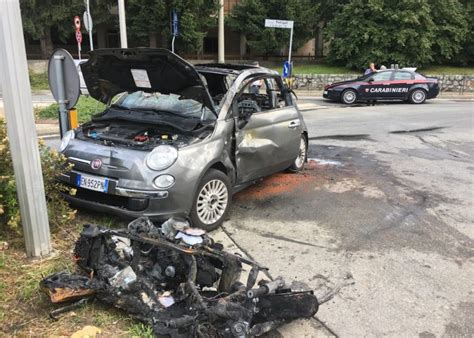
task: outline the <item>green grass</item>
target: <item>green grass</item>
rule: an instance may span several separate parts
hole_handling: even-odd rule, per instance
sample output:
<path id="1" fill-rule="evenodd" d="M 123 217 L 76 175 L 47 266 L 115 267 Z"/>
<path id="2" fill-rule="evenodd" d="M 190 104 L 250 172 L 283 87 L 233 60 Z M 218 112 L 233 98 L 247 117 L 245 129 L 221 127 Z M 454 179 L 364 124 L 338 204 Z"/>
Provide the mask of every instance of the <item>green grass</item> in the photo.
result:
<path id="1" fill-rule="evenodd" d="M 46 72 L 44 73 L 34 73 L 30 71 L 29 70 L 29 74 L 31 89 L 34 90 L 48 90 L 49 88 L 48 77 Z"/>
<path id="2" fill-rule="evenodd" d="M 143 324 L 144 323 L 135 323 L 137 324 L 132 324 L 129 328 L 128 332 L 130 336 L 135 337 L 151 338 L 154 337 L 153 330 L 151 326 Z"/>
<path id="3" fill-rule="evenodd" d="M 312 64 L 306 63 L 300 64 L 296 61 L 294 63 L 293 74 L 355 74 L 355 71 L 344 67 L 327 65 L 328 64 Z M 281 74 L 282 72 L 283 65 L 271 64 L 267 65 L 263 65 L 277 71 Z"/>
<path id="4" fill-rule="evenodd" d="M 88 96 L 81 96 L 75 106 L 78 112 L 78 119 L 80 123 L 82 123 L 90 120 L 91 116 L 104 110 L 105 106 L 104 104 Z M 42 108 L 37 111 L 37 115 L 39 119 L 58 119 L 58 104 L 51 104 L 49 107 Z"/>

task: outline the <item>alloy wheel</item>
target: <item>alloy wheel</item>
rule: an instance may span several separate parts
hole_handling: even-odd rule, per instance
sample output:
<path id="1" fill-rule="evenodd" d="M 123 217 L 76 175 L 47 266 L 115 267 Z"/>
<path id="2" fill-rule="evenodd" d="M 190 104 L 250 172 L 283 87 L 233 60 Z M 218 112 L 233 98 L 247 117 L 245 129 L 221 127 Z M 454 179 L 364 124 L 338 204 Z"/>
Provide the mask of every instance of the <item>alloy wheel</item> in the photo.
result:
<path id="1" fill-rule="evenodd" d="M 205 224 L 212 224 L 218 221 L 224 214 L 227 208 L 229 193 L 226 185 L 222 180 L 214 179 L 204 185 L 198 195 L 197 203 L 196 207 L 199 220 Z"/>

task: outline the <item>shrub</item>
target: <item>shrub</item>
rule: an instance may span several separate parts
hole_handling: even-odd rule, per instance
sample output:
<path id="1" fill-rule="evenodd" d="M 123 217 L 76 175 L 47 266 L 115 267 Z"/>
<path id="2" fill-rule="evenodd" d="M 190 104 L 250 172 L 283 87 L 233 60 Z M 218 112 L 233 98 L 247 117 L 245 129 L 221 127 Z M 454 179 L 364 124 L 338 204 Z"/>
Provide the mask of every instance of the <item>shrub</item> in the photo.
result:
<path id="1" fill-rule="evenodd" d="M 69 189 L 57 181 L 57 178 L 60 173 L 70 170 L 70 166 L 66 163 L 66 158 L 61 154 L 45 146 L 44 142 L 40 141 L 39 147 L 45 192 L 47 199 L 48 214 L 51 230 L 68 224 L 71 220 L 75 218 L 75 210 L 71 209 L 66 201 L 62 198 L 61 193 L 64 192 L 74 194 L 76 189 Z M 18 235 L 21 234 L 21 221 L 14 174 L 8 139 L 6 132 L 6 123 L 0 118 L 0 232 L 5 233 L 12 232 Z"/>

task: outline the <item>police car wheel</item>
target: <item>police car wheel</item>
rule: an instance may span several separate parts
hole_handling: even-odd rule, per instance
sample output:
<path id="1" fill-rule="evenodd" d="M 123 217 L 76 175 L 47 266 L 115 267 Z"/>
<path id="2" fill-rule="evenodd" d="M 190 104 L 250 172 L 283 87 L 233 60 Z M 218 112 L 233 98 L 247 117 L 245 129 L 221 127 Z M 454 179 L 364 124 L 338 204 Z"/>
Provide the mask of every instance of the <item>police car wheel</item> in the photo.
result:
<path id="1" fill-rule="evenodd" d="M 341 99 L 344 104 L 348 104 L 349 105 L 354 103 L 357 99 L 357 94 L 355 90 L 351 89 L 346 89 L 342 94 Z"/>
<path id="2" fill-rule="evenodd" d="M 421 89 L 414 89 L 410 94 L 409 101 L 414 104 L 421 104 L 425 102 L 426 98 L 426 94 L 425 90 Z"/>

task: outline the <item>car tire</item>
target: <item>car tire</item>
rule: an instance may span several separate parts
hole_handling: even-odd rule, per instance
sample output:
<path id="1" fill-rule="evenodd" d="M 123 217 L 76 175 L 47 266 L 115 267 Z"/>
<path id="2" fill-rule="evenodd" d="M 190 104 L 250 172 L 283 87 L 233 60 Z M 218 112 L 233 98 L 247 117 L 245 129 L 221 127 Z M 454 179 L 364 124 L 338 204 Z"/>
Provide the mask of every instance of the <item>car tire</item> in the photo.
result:
<path id="1" fill-rule="evenodd" d="M 356 102 L 357 100 L 357 93 L 355 90 L 351 89 L 347 89 L 343 91 L 341 95 L 341 99 L 342 103 L 349 105 L 350 105 Z"/>
<path id="2" fill-rule="evenodd" d="M 414 89 L 414 90 L 410 92 L 409 98 L 409 102 L 413 104 L 421 104 L 425 102 L 426 100 L 427 94 L 425 90 L 421 89 Z"/>
<path id="3" fill-rule="evenodd" d="M 295 160 L 293 164 L 288 168 L 289 171 L 294 172 L 298 172 L 302 171 L 304 167 L 304 163 L 306 162 L 307 156 L 308 147 L 308 143 L 304 134 L 302 134 L 300 139 L 300 143 L 298 156 Z"/>
<path id="4" fill-rule="evenodd" d="M 200 228 L 209 231 L 216 229 L 222 224 L 226 217 L 230 208 L 232 195 L 231 190 L 231 183 L 229 177 L 221 171 L 214 169 L 210 169 L 205 175 L 198 186 L 197 192 L 194 198 L 193 206 L 190 215 L 192 226 Z"/>

